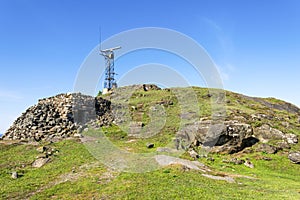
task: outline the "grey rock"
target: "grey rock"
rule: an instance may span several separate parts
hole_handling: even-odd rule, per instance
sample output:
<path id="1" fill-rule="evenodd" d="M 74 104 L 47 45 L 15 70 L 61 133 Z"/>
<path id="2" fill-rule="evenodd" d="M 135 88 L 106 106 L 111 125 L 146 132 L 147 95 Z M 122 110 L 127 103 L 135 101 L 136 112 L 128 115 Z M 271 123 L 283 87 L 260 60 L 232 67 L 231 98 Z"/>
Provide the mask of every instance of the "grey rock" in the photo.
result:
<path id="1" fill-rule="evenodd" d="M 43 166 L 48 162 L 50 161 L 50 158 L 39 158 L 32 163 L 32 167 L 39 168 Z"/>
<path id="2" fill-rule="evenodd" d="M 263 152 L 269 154 L 273 154 L 277 153 L 278 149 L 274 146 L 267 144 L 259 144 L 257 148 L 256 149 L 257 152 Z"/>
<path id="3" fill-rule="evenodd" d="M 17 179 L 18 177 L 18 173 L 16 172 L 12 172 L 11 177 L 13 179 Z"/>
<path id="4" fill-rule="evenodd" d="M 84 128 L 84 130 L 82 131 L 86 132 L 90 129 L 88 128 Z"/>
<path id="5" fill-rule="evenodd" d="M 188 152 L 192 159 L 193 157 L 194 161 L 195 159 L 199 158 L 199 154 L 195 151 L 196 150 L 190 149 Z"/>
<path id="6" fill-rule="evenodd" d="M 83 135 L 79 133 L 75 133 L 73 136 L 76 138 L 83 138 Z"/>
<path id="7" fill-rule="evenodd" d="M 175 141 L 175 147 L 176 145 L 180 148 L 182 140 L 187 141 L 193 146 L 196 147 L 201 145 L 205 146 L 212 147 L 212 152 L 221 153 L 235 153 L 241 151 L 245 148 L 249 147 L 255 144 L 259 141 L 257 138 L 253 137 L 253 130 L 251 125 L 245 123 L 241 123 L 237 121 L 226 121 L 223 123 L 218 124 L 214 124 L 212 120 L 202 119 L 199 121 L 188 125 L 179 131 L 177 135 L 177 141 Z"/>
<path id="8" fill-rule="evenodd" d="M 276 129 L 271 127 L 267 124 L 262 125 L 262 126 L 255 129 L 254 128 L 254 133 L 255 137 L 259 139 L 261 142 L 266 143 L 270 140 L 280 140 L 285 138 L 285 134 L 279 130 Z"/>
<path id="9" fill-rule="evenodd" d="M 293 153 L 289 153 L 288 157 L 292 163 L 299 164 L 300 164 L 300 152 L 291 152 Z"/>
<path id="10" fill-rule="evenodd" d="M 269 157 L 263 157 L 262 159 L 266 161 L 271 161 L 273 159 Z"/>
<path id="11" fill-rule="evenodd" d="M 254 165 L 251 161 L 247 160 L 246 160 L 244 164 L 246 166 L 250 168 L 254 168 Z"/>
<path id="12" fill-rule="evenodd" d="M 286 134 L 282 137 L 287 141 L 288 144 L 297 144 L 298 143 L 298 139 L 297 135 L 293 134 Z"/>
<path id="13" fill-rule="evenodd" d="M 46 151 L 47 148 L 45 146 L 41 146 L 42 147 L 38 147 L 36 150 L 40 153 L 44 153 L 42 152 Z"/>

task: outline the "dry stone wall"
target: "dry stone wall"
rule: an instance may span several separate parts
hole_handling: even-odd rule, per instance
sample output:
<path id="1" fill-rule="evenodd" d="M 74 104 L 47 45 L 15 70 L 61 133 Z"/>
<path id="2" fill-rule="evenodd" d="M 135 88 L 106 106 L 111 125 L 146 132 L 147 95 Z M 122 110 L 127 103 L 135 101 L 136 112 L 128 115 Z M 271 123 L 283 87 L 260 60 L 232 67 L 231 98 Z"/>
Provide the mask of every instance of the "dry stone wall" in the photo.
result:
<path id="1" fill-rule="evenodd" d="M 73 136 L 84 127 L 87 123 L 91 122 L 99 126 L 110 123 L 112 119 L 111 115 L 109 115 L 110 105 L 110 101 L 100 98 L 96 98 L 78 93 L 70 93 L 66 94 L 61 94 L 48 98 L 40 99 L 37 104 L 27 109 L 13 124 L 4 134 L 2 137 L 3 140 L 32 140 L 36 141 L 45 140 L 61 139 Z"/>

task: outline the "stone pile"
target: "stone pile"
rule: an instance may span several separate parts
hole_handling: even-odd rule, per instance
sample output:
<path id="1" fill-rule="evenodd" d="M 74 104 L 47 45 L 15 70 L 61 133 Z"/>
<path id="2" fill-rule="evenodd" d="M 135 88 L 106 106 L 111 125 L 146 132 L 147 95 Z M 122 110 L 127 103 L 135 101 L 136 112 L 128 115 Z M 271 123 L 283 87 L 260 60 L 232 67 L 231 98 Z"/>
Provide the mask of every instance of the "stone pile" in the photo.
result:
<path id="1" fill-rule="evenodd" d="M 69 93 L 67 94 L 61 94 L 48 98 L 40 99 L 37 104 L 27 109 L 13 124 L 3 135 L 1 139 L 8 140 L 30 140 L 34 141 L 60 139 L 73 136 L 83 126 L 92 121 L 100 126 L 108 123 L 112 121 L 111 116 L 107 113 L 110 109 L 110 101 L 100 98 L 96 98 L 78 93 Z M 103 121 L 98 121 L 100 119 Z"/>

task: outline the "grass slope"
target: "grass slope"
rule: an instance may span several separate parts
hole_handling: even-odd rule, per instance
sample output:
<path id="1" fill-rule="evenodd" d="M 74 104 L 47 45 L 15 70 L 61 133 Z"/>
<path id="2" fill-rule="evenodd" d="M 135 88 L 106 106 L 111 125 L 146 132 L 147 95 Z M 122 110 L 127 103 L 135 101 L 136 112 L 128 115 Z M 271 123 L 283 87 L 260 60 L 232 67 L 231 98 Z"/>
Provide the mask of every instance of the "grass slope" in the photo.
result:
<path id="1" fill-rule="evenodd" d="M 207 165 L 218 175 L 228 175 L 235 178 L 236 182 L 232 183 L 204 178 L 199 171 L 189 170 L 177 165 L 165 167 L 157 170 L 145 173 L 130 173 L 113 171 L 92 156 L 80 141 L 73 139 L 52 143 L 26 144 L 10 144 L 0 143 L 0 199 L 300 199 L 300 165 L 291 164 L 287 157 L 287 151 L 282 151 L 274 155 L 269 155 L 262 153 L 236 154 L 230 155 L 210 154 L 209 157 L 214 159 L 199 158 L 199 161 Z M 147 114 L 150 108 L 160 102 L 172 101 L 173 105 L 164 105 L 166 116 L 166 124 L 158 134 L 148 139 L 136 139 L 130 137 L 118 127 L 114 125 L 102 129 L 106 136 L 118 147 L 134 153 L 149 153 L 156 150 L 146 148 L 146 143 L 153 142 L 156 147 L 167 145 L 174 136 L 179 127 L 181 113 L 175 95 L 170 90 L 154 90 L 152 91 L 136 91 L 129 100 L 130 114 L 134 121 L 141 121 L 146 125 L 150 122 L 150 118 Z M 252 114 L 264 114 L 272 117 L 248 122 L 255 126 L 266 123 L 286 133 L 294 133 L 300 135 L 300 130 L 297 114 L 277 109 L 272 109 L 260 102 L 232 92 L 226 92 L 226 104 L 227 120 L 233 119 L 237 116 L 243 116 L 247 123 Z M 58 150 L 51 157 L 51 161 L 41 168 L 33 168 L 31 165 L 39 154 L 36 147 L 45 145 Z M 193 88 L 198 98 L 201 118 L 205 117 L 210 118 L 210 100 L 207 89 L 201 88 Z M 251 169 L 243 165 L 236 165 L 222 162 L 233 157 L 240 158 L 249 158 L 256 168 Z M 22 176 L 17 179 L 12 179 L 10 174 L 15 170 Z M 274 99 L 265 100 L 274 104 L 283 104 L 284 102 Z M 300 144 L 292 146 L 292 150 L 300 150 Z M 264 157 L 273 159 L 267 162 Z M 288 126 L 283 122 L 288 122 Z M 91 135 L 94 130 L 90 130 Z"/>

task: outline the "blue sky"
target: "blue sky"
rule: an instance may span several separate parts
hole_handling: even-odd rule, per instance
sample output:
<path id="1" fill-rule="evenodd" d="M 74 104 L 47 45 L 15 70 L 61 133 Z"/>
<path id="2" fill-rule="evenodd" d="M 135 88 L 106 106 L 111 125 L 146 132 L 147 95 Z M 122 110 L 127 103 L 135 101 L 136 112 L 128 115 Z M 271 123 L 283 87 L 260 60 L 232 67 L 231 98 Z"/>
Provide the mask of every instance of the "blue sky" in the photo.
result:
<path id="1" fill-rule="evenodd" d="M 219 68 L 225 89 L 253 96 L 279 98 L 300 106 L 300 82 L 299 78 L 300 70 L 300 1 L 296 0 L 204 0 L 117 0 L 113 1 L 93 0 L 82 1 L 62 0 L 0 0 L 0 133 L 2 133 L 12 124 L 13 120 L 30 106 L 36 103 L 38 98 L 46 97 L 65 92 L 72 92 L 75 79 L 81 64 L 90 51 L 99 43 L 99 25 L 102 30 L 102 40 L 129 29 L 145 27 L 162 27 L 176 30 L 189 36 L 203 46 Z M 160 62 L 173 66 L 181 73 L 185 73 L 191 84 L 203 86 L 203 82 L 187 72 L 184 67 L 185 63 L 169 55 L 155 51 L 145 51 L 143 56 L 141 52 L 125 57 L 116 62 L 116 69 L 121 75 L 136 65 L 146 62 Z M 123 67 L 118 70 L 118 64 Z"/>

